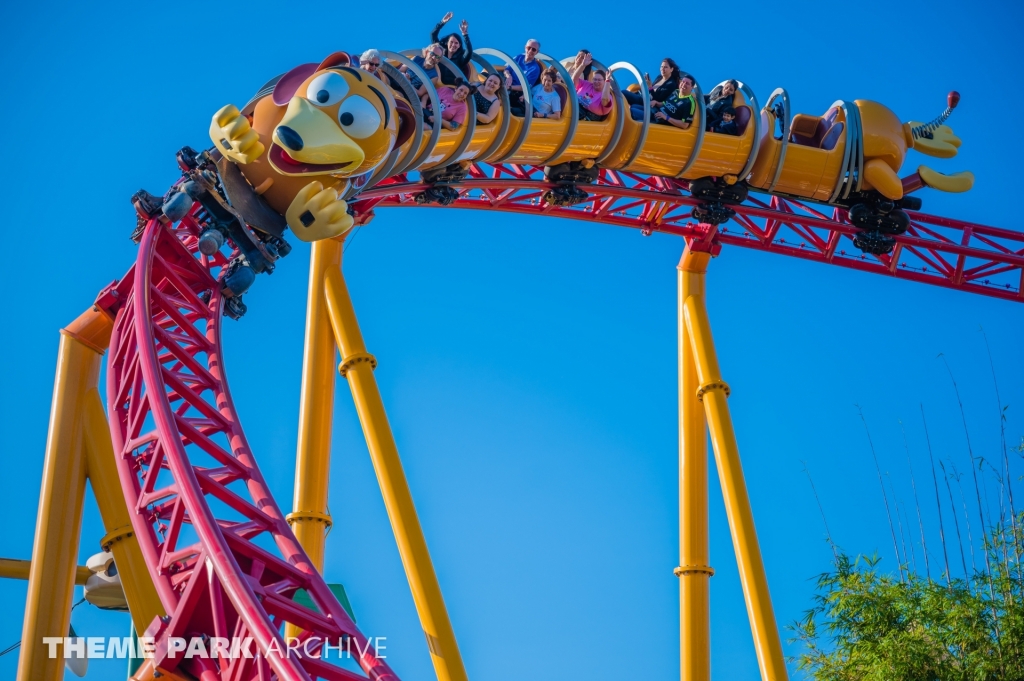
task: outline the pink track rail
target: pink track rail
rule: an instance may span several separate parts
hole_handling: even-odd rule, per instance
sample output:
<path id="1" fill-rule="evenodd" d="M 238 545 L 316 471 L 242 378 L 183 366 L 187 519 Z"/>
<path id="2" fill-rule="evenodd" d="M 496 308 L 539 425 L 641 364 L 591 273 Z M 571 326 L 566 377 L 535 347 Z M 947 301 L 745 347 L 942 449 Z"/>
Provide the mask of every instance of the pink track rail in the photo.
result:
<path id="1" fill-rule="evenodd" d="M 252 456 L 228 390 L 220 338 L 223 300 L 215 276 L 226 260 L 199 255 L 195 245 L 200 229 L 193 212 L 173 228 L 152 219 L 146 227 L 135 265 L 110 298 L 119 302 L 109 353 L 108 378 L 108 413 L 118 468 L 133 527 L 168 617 L 153 622 L 146 633 L 156 638 L 156 664 L 168 672 L 180 668 L 201 679 L 257 679 L 354 681 L 367 678 L 321 659 L 322 642 L 344 640 L 364 672 L 375 681 L 397 681 L 397 677 L 363 636 L 323 580 L 292 533 Z M 184 660 L 182 652 L 171 658 L 167 646 L 169 637 L 252 637 L 252 658 Z M 301 627 L 303 647 L 287 649 L 280 630 L 286 621 Z M 310 609 L 292 600 L 300 587 L 308 593 L 317 608 Z"/>

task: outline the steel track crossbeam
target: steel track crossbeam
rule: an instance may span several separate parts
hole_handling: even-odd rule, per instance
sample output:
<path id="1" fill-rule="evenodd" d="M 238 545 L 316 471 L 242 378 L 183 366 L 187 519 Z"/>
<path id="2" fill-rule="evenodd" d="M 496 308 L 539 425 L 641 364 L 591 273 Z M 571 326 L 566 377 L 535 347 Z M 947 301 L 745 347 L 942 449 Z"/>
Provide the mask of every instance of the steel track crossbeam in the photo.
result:
<path id="1" fill-rule="evenodd" d="M 896 246 L 891 255 L 866 255 L 853 246 L 852 239 L 860 230 L 849 222 L 844 208 L 833 208 L 830 213 L 816 204 L 775 196 L 765 199 L 753 196 L 741 205 L 731 206 L 736 214 L 732 221 L 721 225 L 716 233 L 692 218 L 692 207 L 701 203 L 684 192 L 689 187 L 685 182 L 602 169 L 594 185 L 580 185 L 590 196 L 575 206 L 553 206 L 542 200 L 546 190 L 557 186 L 546 181 L 540 166 L 473 164 L 463 182 L 456 186 L 460 197 L 447 207 L 465 209 L 486 209 L 590 221 L 638 229 L 645 235 L 658 232 L 706 242 L 712 235 L 714 244 L 750 248 L 1017 302 L 1024 302 L 1024 232 L 982 225 L 910 211 L 911 225 L 905 234 L 895 236 Z M 354 206 L 361 213 L 377 207 L 420 206 L 412 198 L 428 187 L 401 174 L 362 194 Z"/>

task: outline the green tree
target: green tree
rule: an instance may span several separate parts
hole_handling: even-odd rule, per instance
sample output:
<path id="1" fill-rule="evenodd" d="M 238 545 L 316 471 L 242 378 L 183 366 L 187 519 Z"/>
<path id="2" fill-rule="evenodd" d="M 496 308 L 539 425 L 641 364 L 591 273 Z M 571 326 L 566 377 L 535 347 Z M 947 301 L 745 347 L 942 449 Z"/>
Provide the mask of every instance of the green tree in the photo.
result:
<path id="1" fill-rule="evenodd" d="M 803 618 L 789 627 L 804 650 L 792 661 L 812 679 L 824 681 L 1024 681 L 1024 593 L 1021 567 L 1013 559 L 1022 553 L 1024 513 L 1016 522 L 1016 532 L 1007 523 L 996 526 L 985 540 L 983 547 L 991 567 L 991 577 L 980 570 L 968 579 L 930 580 L 909 572 L 905 577 L 881 572 L 878 557 L 857 557 L 837 552 L 833 570 L 818 576 L 814 605 Z"/>

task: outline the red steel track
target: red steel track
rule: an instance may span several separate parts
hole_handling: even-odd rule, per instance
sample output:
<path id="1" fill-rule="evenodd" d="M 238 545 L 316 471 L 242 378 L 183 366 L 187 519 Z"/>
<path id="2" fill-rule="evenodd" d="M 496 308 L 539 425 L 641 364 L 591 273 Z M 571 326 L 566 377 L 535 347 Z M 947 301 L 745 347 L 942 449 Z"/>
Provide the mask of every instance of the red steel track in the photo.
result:
<path id="1" fill-rule="evenodd" d="M 370 680 L 398 681 L 335 598 L 295 538 L 259 470 L 244 435 L 227 386 L 220 339 L 223 299 L 217 278 L 228 259 L 222 254 L 209 258 L 199 254 L 195 245 L 201 229 L 196 208 L 173 227 L 154 219 L 146 227 L 134 267 L 122 281 L 101 294 L 98 304 L 116 313 L 107 372 L 108 413 L 117 464 L 132 523 L 168 618 L 154 621 L 145 633 L 158 641 L 154 665 L 171 672 L 179 667 L 202 679 L 356 680 L 366 678 L 320 659 L 322 641 L 343 639 Z M 892 255 L 866 256 L 852 247 L 853 228 L 842 209 L 823 209 L 780 197 L 754 198 L 735 208 L 736 218 L 718 227 L 695 222 L 684 181 L 602 170 L 586 201 L 571 207 L 548 206 L 542 198 L 549 187 L 539 167 L 473 165 L 452 207 L 493 210 L 593 221 L 686 237 L 693 248 L 715 252 L 724 245 L 742 246 L 1019 302 L 1023 302 L 1024 233 L 916 213 Z M 184 660 L 170 655 L 168 640 L 173 637 L 253 638 L 253 658 Z M 418 205 L 413 197 L 425 188 L 402 174 L 365 191 L 352 206 L 364 222 L 375 208 Z M 280 631 L 285 621 L 299 626 L 305 647 L 288 651 Z M 305 589 L 317 607 L 314 611 L 293 600 L 296 590 Z"/>
<path id="2" fill-rule="evenodd" d="M 543 195 L 552 185 L 543 180 L 543 168 L 534 166 L 474 164 L 466 180 L 456 186 L 460 197 L 448 207 L 492 210 L 585 220 L 641 229 L 646 236 L 656 231 L 685 237 L 700 247 L 716 250 L 723 245 L 751 248 L 1024 303 L 1024 233 L 910 211 L 912 225 L 905 234 L 894 237 L 898 244 L 891 255 L 868 256 L 853 247 L 852 236 L 859 230 L 848 222 L 846 210 L 767 195 L 753 195 L 745 204 L 734 207 L 736 218 L 718 227 L 697 223 L 691 216 L 692 207 L 700 203 L 687 194 L 687 182 L 603 169 L 596 184 L 583 186 L 591 196 L 587 201 L 568 208 L 544 204 Z M 365 212 L 376 207 L 420 206 L 412 197 L 426 188 L 403 175 L 392 178 L 362 193 L 356 208 Z"/>
<path id="3" fill-rule="evenodd" d="M 200 229 L 193 214 L 172 229 L 153 219 L 146 228 L 132 272 L 99 303 L 120 301 L 109 351 L 107 396 L 109 419 L 118 469 L 135 532 L 168 618 L 156 620 L 145 633 L 158 639 L 155 664 L 170 672 L 179 664 L 199 679 L 258 679 L 350 681 L 366 677 L 317 659 L 324 640 L 336 647 L 340 638 L 372 680 L 398 680 L 344 611 L 293 535 L 252 456 L 233 405 L 225 376 L 220 335 L 223 301 L 215 275 L 227 260 L 198 255 L 195 246 Z M 183 652 L 169 657 L 168 641 L 168 637 L 252 637 L 254 658 L 182 660 Z M 288 652 L 279 629 L 285 621 L 300 626 L 305 647 Z M 292 600 L 300 587 L 308 593 L 319 610 L 312 610 Z"/>

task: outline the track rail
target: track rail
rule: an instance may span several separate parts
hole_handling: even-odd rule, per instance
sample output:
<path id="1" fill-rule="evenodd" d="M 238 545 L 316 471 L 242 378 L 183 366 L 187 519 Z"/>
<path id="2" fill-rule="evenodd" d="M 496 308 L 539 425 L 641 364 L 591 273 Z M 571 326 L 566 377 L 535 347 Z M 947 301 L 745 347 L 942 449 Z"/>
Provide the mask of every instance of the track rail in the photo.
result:
<path id="1" fill-rule="evenodd" d="M 568 208 L 545 203 L 543 196 L 553 185 L 544 180 L 542 166 L 474 164 L 457 188 L 460 197 L 447 207 L 543 215 L 638 228 L 645 236 L 657 232 L 681 236 L 716 253 L 722 245 L 740 246 L 1017 302 L 1024 302 L 1024 233 L 909 211 L 913 223 L 905 234 L 893 237 L 897 243 L 892 255 L 865 255 L 853 246 L 852 238 L 859 230 L 848 221 L 846 210 L 776 196 L 754 195 L 744 204 L 732 207 L 737 215 L 718 227 L 700 223 L 692 217 L 692 208 L 701 202 L 689 196 L 686 181 L 602 169 L 596 183 L 584 186 L 590 195 L 586 201 Z M 402 173 L 361 194 L 355 208 L 364 214 L 376 208 L 421 206 L 414 197 L 428 187 Z"/>
<path id="2" fill-rule="evenodd" d="M 344 646 L 372 681 L 398 681 L 331 592 L 292 533 L 257 466 L 244 435 L 228 389 L 221 344 L 224 297 L 218 278 L 230 259 L 222 252 L 208 258 L 196 249 L 205 214 L 198 204 L 176 225 L 153 219 L 147 223 L 133 269 L 98 302 L 116 315 L 107 371 L 108 414 L 119 474 L 134 528 L 167 617 L 153 621 L 144 634 L 156 639 L 156 656 L 147 662 L 149 678 L 182 670 L 202 679 L 257 679 L 353 681 L 367 678 L 321 659 L 324 642 Z M 846 212 L 774 196 L 756 197 L 734 208 L 735 218 L 717 227 L 693 219 L 694 200 L 685 181 L 602 170 L 584 202 L 568 207 L 548 204 L 543 197 L 551 187 L 539 166 L 473 164 L 451 207 L 493 210 L 599 222 L 685 237 L 693 249 L 717 253 L 724 244 L 752 248 L 1019 302 L 1024 301 L 1024 233 L 914 213 L 912 225 L 891 255 L 867 256 L 851 246 L 857 229 L 848 222 Z M 362 225 L 375 208 L 421 206 L 414 197 L 428 187 L 401 173 L 362 193 L 353 206 Z M 252 638 L 252 656 L 185 659 L 169 647 L 170 637 Z M 289 648 L 281 634 L 285 622 L 296 625 L 303 632 Z M 293 599 L 302 588 L 315 605 L 309 609 Z"/>
<path id="3" fill-rule="evenodd" d="M 398 681 L 335 598 L 292 533 L 257 466 L 244 435 L 227 386 L 220 336 L 223 300 L 216 276 L 228 261 L 221 253 L 209 259 L 196 251 L 201 215 L 197 207 L 174 227 L 152 219 L 145 228 L 135 265 L 109 298 L 119 302 L 109 351 L 108 378 L 108 413 L 118 469 L 134 529 L 168 617 L 153 621 L 145 634 L 156 638 L 156 656 L 148 662 L 150 672 L 173 673 L 179 668 L 201 678 L 355 681 L 366 677 L 320 659 L 325 640 L 336 647 L 340 639 L 365 673 L 375 681 Z M 242 653 L 233 659 L 182 659 L 183 653 L 172 654 L 167 643 L 170 637 L 252 638 L 251 658 Z M 304 631 L 289 650 L 280 632 L 286 621 Z M 313 610 L 292 600 L 298 588 L 306 591 L 315 605 Z"/>

